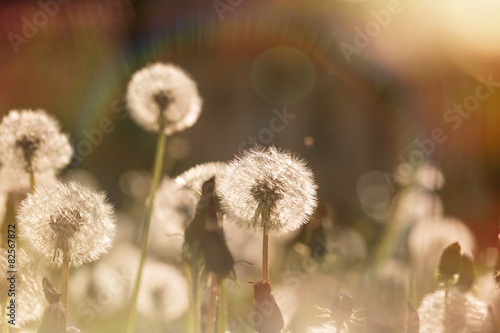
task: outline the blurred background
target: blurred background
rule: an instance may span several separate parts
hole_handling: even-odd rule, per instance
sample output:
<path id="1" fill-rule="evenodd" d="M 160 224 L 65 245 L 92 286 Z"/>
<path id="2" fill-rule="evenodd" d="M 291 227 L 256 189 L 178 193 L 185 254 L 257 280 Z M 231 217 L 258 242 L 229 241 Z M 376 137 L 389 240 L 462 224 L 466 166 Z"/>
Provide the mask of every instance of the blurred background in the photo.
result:
<path id="1" fill-rule="evenodd" d="M 39 1 L 2 1 L 0 5 L 0 116 L 12 109 L 42 108 L 59 118 L 75 149 L 74 161 L 65 173 L 84 173 L 109 194 L 111 201 L 129 218 L 132 231 L 141 222 L 130 212 L 137 197 L 144 199 L 147 174 L 152 166 L 156 136 L 144 131 L 130 119 L 123 98 L 130 75 L 147 64 L 159 61 L 176 63 L 185 69 L 197 83 L 204 102 L 201 117 L 193 127 L 174 135 L 168 142 L 165 173 L 173 177 L 199 163 L 229 159 L 255 143 L 286 148 L 305 158 L 316 175 L 321 200 L 329 205 L 333 225 L 340 230 L 354 231 L 362 246 L 355 281 L 362 281 L 366 267 L 374 263 L 404 187 L 411 187 L 413 176 L 419 167 L 431 164 L 442 172 L 430 171 L 431 182 L 423 185 L 424 191 L 432 192 L 434 206 L 439 197 L 440 214 L 457 218 L 471 229 L 476 243 L 475 254 L 497 253 L 500 203 L 500 63 L 500 3 L 486 0 L 474 1 L 342 0 L 282 1 L 211 0 L 203 1 L 144 1 L 43 0 Z M 343 283 L 331 284 L 321 286 L 334 296 Z M 407 202 L 409 211 L 421 204 L 415 197 Z M 361 283 L 352 282 L 351 288 L 362 294 Z M 304 324 L 289 324 L 301 333 Z M 134 208 L 136 216 L 142 217 L 142 208 Z M 241 280 L 241 290 L 247 291 L 246 280 Z M 86 329 L 99 331 L 95 322 Z"/>

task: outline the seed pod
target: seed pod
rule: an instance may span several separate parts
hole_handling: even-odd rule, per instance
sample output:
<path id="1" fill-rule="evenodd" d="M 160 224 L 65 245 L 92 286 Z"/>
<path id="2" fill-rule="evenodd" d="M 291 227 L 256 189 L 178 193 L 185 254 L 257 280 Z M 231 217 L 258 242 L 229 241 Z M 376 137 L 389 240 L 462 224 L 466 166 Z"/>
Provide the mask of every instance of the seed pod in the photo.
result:
<path id="1" fill-rule="evenodd" d="M 45 276 L 42 281 L 43 289 L 46 298 L 49 303 L 49 305 L 44 312 L 43 319 L 40 327 L 37 333 L 66 333 L 66 325 L 63 305 L 59 301 L 61 294 L 57 292 L 55 288 L 51 284 Z"/>
<path id="2" fill-rule="evenodd" d="M 451 244 L 443 250 L 440 260 L 437 272 L 437 277 L 439 281 L 444 282 L 454 278 L 454 274 L 459 274 L 462 260 L 461 252 L 461 248 L 458 242 L 456 242 Z"/>
<path id="3" fill-rule="evenodd" d="M 280 333 L 284 325 L 284 320 L 278 305 L 275 300 L 271 292 L 271 285 L 269 281 L 260 281 L 256 283 L 249 281 L 254 286 L 254 328 L 259 333 Z"/>
<path id="4" fill-rule="evenodd" d="M 205 261 L 206 269 L 213 272 L 217 275 L 218 279 L 222 279 L 231 273 L 234 277 L 234 260 L 226 244 L 223 231 L 219 224 L 217 216 L 218 206 L 218 202 L 215 196 L 209 198 L 206 217 L 205 218 L 205 236 L 202 241 L 202 249 Z"/>

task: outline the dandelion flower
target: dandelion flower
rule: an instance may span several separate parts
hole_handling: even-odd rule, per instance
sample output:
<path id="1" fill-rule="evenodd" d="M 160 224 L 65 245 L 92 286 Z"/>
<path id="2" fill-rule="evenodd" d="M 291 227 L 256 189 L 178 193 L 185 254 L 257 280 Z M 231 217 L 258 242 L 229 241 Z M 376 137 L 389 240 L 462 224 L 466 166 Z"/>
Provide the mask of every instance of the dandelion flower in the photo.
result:
<path id="1" fill-rule="evenodd" d="M 15 275 L 15 286 L 16 318 L 15 322 L 16 326 L 23 326 L 29 322 L 39 319 L 44 311 L 43 305 L 44 299 L 42 284 L 43 271 L 31 260 L 26 251 L 21 248 L 16 248 L 16 254 L 15 271 L 18 271 Z M 10 287 L 10 282 L 8 279 L 12 273 L 8 273 L 11 269 L 8 266 L 8 252 L 4 249 L 0 247 L 0 270 L 1 274 L 0 285 L 0 301 L 3 307 L 9 299 L 8 297 L 8 291 Z"/>
<path id="2" fill-rule="evenodd" d="M 255 148 L 245 152 L 242 156 L 230 163 L 226 169 L 226 173 L 221 178 L 218 186 L 223 209 L 229 219 L 234 221 L 242 227 L 253 229 L 265 229 L 282 234 L 298 228 L 305 223 L 313 212 L 316 205 L 316 187 L 312 173 L 303 161 L 287 152 L 283 152 L 274 147 L 263 148 Z"/>
<path id="3" fill-rule="evenodd" d="M 61 183 L 51 187 L 40 187 L 22 202 L 17 218 L 20 226 L 20 236 L 28 240 L 34 249 L 56 264 L 60 266 L 64 257 L 75 267 L 83 263 L 97 260 L 110 246 L 115 233 L 114 215 L 112 206 L 108 204 L 105 195 L 73 182 Z"/>
<path id="4" fill-rule="evenodd" d="M 60 169 L 67 165 L 70 161 L 73 151 L 69 143 L 68 137 L 61 132 L 59 124 L 55 119 L 42 110 L 12 110 L 5 116 L 0 124 L 0 160 L 5 167 L 16 169 L 22 169 L 28 172 L 43 172 Z"/>
<path id="5" fill-rule="evenodd" d="M 439 290 L 431 294 L 425 296 L 418 311 L 420 319 L 420 332 L 434 332 L 439 333 L 444 332 L 492 333 L 496 331 L 491 313 L 488 309 L 487 305 L 468 292 L 464 293 L 457 290 L 451 290 L 448 296 L 448 314 L 449 318 L 445 318 L 446 309 L 445 308 L 445 290 Z M 445 327 L 445 321 L 448 323 L 449 327 Z"/>
<path id="6" fill-rule="evenodd" d="M 155 63 L 136 72 L 129 83 L 127 91 L 127 101 L 133 119 L 147 130 L 158 132 L 161 126 L 164 133 L 168 135 L 192 126 L 198 118 L 201 111 L 202 101 L 198 93 L 196 85 L 192 79 L 182 70 L 178 67 L 171 64 Z"/>

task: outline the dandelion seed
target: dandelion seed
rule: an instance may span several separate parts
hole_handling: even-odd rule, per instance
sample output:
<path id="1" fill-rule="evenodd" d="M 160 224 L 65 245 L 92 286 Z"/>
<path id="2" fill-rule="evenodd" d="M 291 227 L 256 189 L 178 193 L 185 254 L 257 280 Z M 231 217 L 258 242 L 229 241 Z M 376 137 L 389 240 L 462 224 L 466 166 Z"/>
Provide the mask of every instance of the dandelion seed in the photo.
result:
<path id="1" fill-rule="evenodd" d="M 256 148 L 245 152 L 243 156 L 230 163 L 226 169 L 226 173 L 220 179 L 219 189 L 223 210 L 229 218 L 242 227 L 252 229 L 266 229 L 282 234 L 298 228 L 305 223 L 313 212 L 316 205 L 316 186 L 314 182 L 312 173 L 303 161 L 286 152 L 282 152 L 273 146 L 265 149 Z"/>
<path id="2" fill-rule="evenodd" d="M 30 245 L 37 251 L 57 265 L 61 267 L 64 256 L 75 267 L 87 262 L 96 261 L 110 246 L 115 233 L 114 215 L 112 206 L 107 201 L 105 195 L 80 185 L 74 182 L 69 182 L 65 184 L 60 183 L 52 187 L 41 187 L 23 201 L 17 217 L 20 227 L 20 236 L 28 240 Z"/>
<path id="3" fill-rule="evenodd" d="M 62 134 L 58 122 L 42 110 L 12 110 L 5 116 L 0 124 L 0 161 L 3 163 L 4 167 L 19 170 L 23 170 L 29 173 L 34 172 L 44 172 L 61 169 L 69 163 L 73 152 L 66 135 Z"/>
<path id="4" fill-rule="evenodd" d="M 434 332 L 438 333 L 451 332 L 491 333 L 496 332 L 493 318 L 488 309 L 487 305 L 468 292 L 464 293 L 454 289 L 449 292 L 448 299 L 448 312 L 445 308 L 445 290 L 439 290 L 431 294 L 425 296 L 418 311 L 420 319 L 420 332 Z M 447 313 L 448 318 L 445 318 Z"/>
<path id="5" fill-rule="evenodd" d="M 17 326 L 22 326 L 41 317 L 44 310 L 43 305 L 44 299 L 44 295 L 41 283 L 44 271 L 40 269 L 39 265 L 35 265 L 36 261 L 31 259 L 23 248 L 16 248 L 16 261 L 15 266 L 17 273 L 15 279 L 15 289 L 16 318 L 15 322 Z M 10 286 L 10 282 L 8 279 L 12 273 L 7 272 L 11 270 L 8 266 L 8 252 L 4 249 L 0 247 L 0 270 L 1 274 L 0 285 L 0 303 L 4 306 L 8 300 L 8 293 Z"/>
<path id="6" fill-rule="evenodd" d="M 144 68 L 136 72 L 129 83 L 127 91 L 127 101 L 133 119 L 147 130 L 158 132 L 161 126 L 164 133 L 168 135 L 180 131 L 193 125 L 198 118 L 201 111 L 202 101 L 198 93 L 196 85 L 192 79 L 188 76 L 178 67 L 171 64 L 155 63 Z"/>

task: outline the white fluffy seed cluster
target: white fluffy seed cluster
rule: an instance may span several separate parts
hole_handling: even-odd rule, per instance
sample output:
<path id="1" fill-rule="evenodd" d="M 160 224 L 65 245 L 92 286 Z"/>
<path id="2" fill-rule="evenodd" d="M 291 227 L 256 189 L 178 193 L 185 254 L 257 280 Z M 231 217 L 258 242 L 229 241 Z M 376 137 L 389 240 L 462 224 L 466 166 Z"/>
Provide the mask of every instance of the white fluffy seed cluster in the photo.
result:
<path id="1" fill-rule="evenodd" d="M 42 280 L 44 273 L 34 262 L 22 248 L 17 248 L 15 256 L 15 269 L 17 272 L 15 279 L 16 324 L 22 326 L 41 317 L 44 309 L 43 305 L 45 300 L 42 285 Z M 11 270 L 8 266 L 8 252 L 4 249 L 0 247 L 0 270 L 1 274 L 0 285 L 0 300 L 3 308 L 9 299 L 7 298 L 10 287 L 10 282 L 8 279 L 11 275 L 7 272 Z"/>
<path id="2" fill-rule="evenodd" d="M 420 332 L 432 332 L 439 333 L 444 332 L 485 333 L 492 333 L 496 332 L 494 321 L 491 312 L 488 311 L 488 306 L 470 293 L 465 293 L 455 290 L 451 291 L 448 296 L 448 314 L 449 318 L 446 320 L 448 327 L 445 327 L 445 294 L 444 290 L 439 290 L 431 294 L 425 296 L 418 311 L 420 319 Z"/>
<path id="3" fill-rule="evenodd" d="M 68 182 L 49 187 L 45 186 L 39 187 L 34 193 L 29 195 L 21 204 L 17 217 L 20 228 L 20 236 L 28 241 L 34 251 L 41 253 L 45 257 L 60 266 L 65 255 L 75 268 L 83 263 L 95 261 L 110 247 L 115 234 L 115 219 L 112 206 L 108 203 L 105 195 L 83 186 L 75 182 Z"/>
<path id="4" fill-rule="evenodd" d="M 129 83 L 127 91 L 127 103 L 130 109 L 131 115 L 136 122 L 147 130 L 152 131 L 159 131 L 160 127 L 160 115 L 163 120 L 163 131 L 168 135 L 185 129 L 193 125 L 197 120 L 201 111 L 202 104 L 202 100 L 198 92 L 195 82 L 180 68 L 171 64 L 159 63 L 155 63 L 144 68 L 136 72 Z"/>
<path id="5" fill-rule="evenodd" d="M 12 110 L 5 116 L 0 124 L 0 161 L 3 167 L 14 169 L 22 169 L 28 172 L 43 172 L 60 169 L 67 165 L 70 161 L 73 151 L 67 136 L 61 132 L 59 123 L 52 117 L 42 110 Z"/>
<path id="6" fill-rule="evenodd" d="M 175 181 L 180 185 L 196 193 L 201 194 L 201 190 L 203 183 L 215 176 L 216 180 L 216 186 L 217 188 L 218 181 L 224 173 L 226 168 L 227 164 L 226 162 L 208 162 L 206 163 L 200 164 L 193 167 L 184 172 L 175 178 Z"/>
<path id="7" fill-rule="evenodd" d="M 265 227 L 269 230 L 282 234 L 298 228 L 307 221 L 316 206 L 316 186 L 313 175 L 304 161 L 287 152 L 283 152 L 274 147 L 262 148 L 258 147 L 247 151 L 240 157 L 235 159 L 227 166 L 226 171 L 220 180 L 218 188 L 223 210 L 229 219 L 237 223 L 240 227 L 252 229 L 261 229 Z"/>

